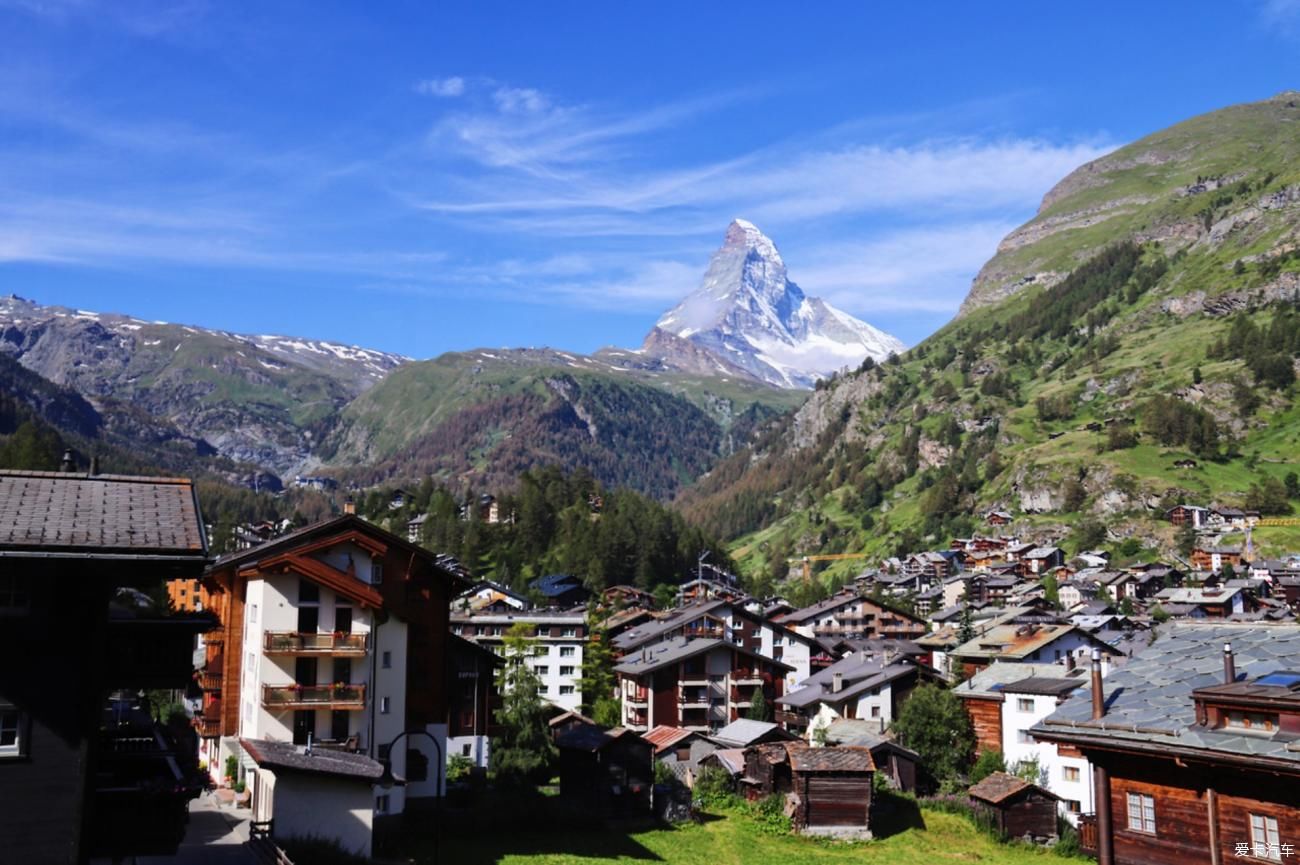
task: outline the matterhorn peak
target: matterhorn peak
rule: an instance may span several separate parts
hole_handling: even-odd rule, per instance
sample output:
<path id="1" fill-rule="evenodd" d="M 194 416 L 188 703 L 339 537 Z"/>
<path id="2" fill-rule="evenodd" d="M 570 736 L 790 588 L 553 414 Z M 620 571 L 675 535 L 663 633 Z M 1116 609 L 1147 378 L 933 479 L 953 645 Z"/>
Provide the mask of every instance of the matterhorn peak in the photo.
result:
<path id="1" fill-rule="evenodd" d="M 641 349 L 672 364 L 674 347 L 682 343 L 658 335 L 665 333 L 705 350 L 719 360 L 718 371 L 728 375 L 740 368 L 754 378 L 782 387 L 811 387 L 815 381 L 844 368 L 860 364 L 867 356 L 879 360 L 904 349 L 902 342 L 816 298 L 809 298 L 787 275 L 785 265 L 773 241 L 749 221 L 737 218 L 727 228 L 722 246 L 713 255 L 699 288 L 661 318 Z M 699 368 L 699 352 L 691 351 L 690 368 Z"/>

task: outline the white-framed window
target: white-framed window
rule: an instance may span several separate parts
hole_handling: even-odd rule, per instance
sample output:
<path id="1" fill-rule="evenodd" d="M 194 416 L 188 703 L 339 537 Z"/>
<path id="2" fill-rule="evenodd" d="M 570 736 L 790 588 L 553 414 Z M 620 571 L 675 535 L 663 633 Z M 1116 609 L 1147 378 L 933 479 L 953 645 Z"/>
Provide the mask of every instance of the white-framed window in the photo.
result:
<path id="1" fill-rule="evenodd" d="M 1127 796 L 1127 825 L 1130 830 L 1152 834 L 1156 834 L 1155 810 L 1153 797 L 1149 795 L 1129 792 Z"/>
<path id="2" fill-rule="evenodd" d="M 28 579 L 26 575 L 10 571 L 6 573 L 0 573 L 0 615 L 18 615 L 28 612 L 30 599 Z"/>
<path id="3" fill-rule="evenodd" d="M 574 673 L 575 667 L 570 665 L 566 665 L 559 668 L 559 674 L 562 676 L 572 676 Z"/>
<path id="4" fill-rule="evenodd" d="M 1080 814 L 1082 809 L 1081 802 L 1078 800 L 1065 799 L 1064 801 L 1067 812 L 1074 814 Z"/>
<path id="5" fill-rule="evenodd" d="M 381 655 L 381 666 L 385 669 L 390 669 L 392 666 L 392 651 L 383 651 Z"/>
<path id="6" fill-rule="evenodd" d="M 562 631 L 561 637 L 573 638 L 576 637 L 577 633 L 576 627 L 565 627 Z"/>
<path id="7" fill-rule="evenodd" d="M 549 675 L 549 665 L 539 665 L 534 668 L 535 673 L 539 676 L 544 676 Z"/>
<path id="8" fill-rule="evenodd" d="M 560 647 L 559 652 L 561 658 L 569 658 L 574 656 L 575 652 L 575 647 L 569 646 L 563 646 L 565 647 Z"/>
<path id="9" fill-rule="evenodd" d="M 1017 711 L 1024 713 L 1032 713 L 1034 710 L 1034 700 L 1031 698 L 1017 698 Z"/>
<path id="10" fill-rule="evenodd" d="M 1277 818 L 1251 813 L 1250 818 L 1251 842 L 1251 852 L 1255 857 L 1280 861 L 1282 857 L 1282 851 Z"/>
<path id="11" fill-rule="evenodd" d="M 253 624 L 258 624 L 258 604 L 253 604 L 249 606 L 249 622 Z"/>
<path id="12" fill-rule="evenodd" d="M 381 696 L 379 704 L 381 714 L 388 714 L 390 711 L 390 698 L 387 696 Z"/>
<path id="13" fill-rule="evenodd" d="M 559 694 L 562 696 L 567 695 L 571 695 L 575 693 L 575 687 L 571 685 L 560 685 L 559 688 Z"/>
<path id="14" fill-rule="evenodd" d="M 23 714 L 12 704 L 0 702 L 0 759 L 20 757 L 26 753 L 26 720 Z"/>
<path id="15" fill-rule="evenodd" d="M 549 693 L 549 685 L 544 684 L 540 684 L 538 688 L 538 693 L 544 695 Z"/>
<path id="16" fill-rule="evenodd" d="M 548 645 L 536 645 L 533 649 L 533 656 L 535 657 L 548 656 L 550 648 Z"/>

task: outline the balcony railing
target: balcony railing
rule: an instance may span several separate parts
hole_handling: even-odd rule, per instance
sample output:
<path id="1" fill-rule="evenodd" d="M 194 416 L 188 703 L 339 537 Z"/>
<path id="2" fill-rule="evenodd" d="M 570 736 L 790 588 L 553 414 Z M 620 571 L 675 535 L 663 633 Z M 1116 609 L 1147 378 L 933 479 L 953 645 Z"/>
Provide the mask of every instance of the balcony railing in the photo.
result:
<path id="1" fill-rule="evenodd" d="M 269 709 L 325 708 L 362 710 L 365 705 L 365 685 L 291 685 L 281 686 L 263 685 L 263 705 Z"/>
<path id="2" fill-rule="evenodd" d="M 775 713 L 775 721 L 779 724 L 803 728 L 809 723 L 807 718 L 798 714 L 778 709 Z"/>
<path id="3" fill-rule="evenodd" d="M 649 696 L 648 689 L 637 689 L 627 693 L 626 700 L 629 705 L 636 706 L 648 706 Z"/>
<path id="4" fill-rule="evenodd" d="M 219 691 L 222 686 L 222 673 L 218 667 L 216 670 L 204 669 L 199 671 L 198 678 L 198 683 L 200 688 L 205 691 Z"/>
<path id="5" fill-rule="evenodd" d="M 194 719 L 194 725 L 200 738 L 216 738 L 222 735 L 221 723 L 221 702 L 217 700 L 209 703 Z"/>
<path id="6" fill-rule="evenodd" d="M 763 682 L 762 674 L 751 670 L 741 669 L 736 671 L 732 675 L 732 684 L 735 686 L 761 686 Z"/>
<path id="7" fill-rule="evenodd" d="M 266 632 L 264 636 L 264 650 L 268 654 L 313 655 L 365 655 L 367 646 L 367 635 L 362 634 L 330 632 L 310 633 L 288 632 Z"/>

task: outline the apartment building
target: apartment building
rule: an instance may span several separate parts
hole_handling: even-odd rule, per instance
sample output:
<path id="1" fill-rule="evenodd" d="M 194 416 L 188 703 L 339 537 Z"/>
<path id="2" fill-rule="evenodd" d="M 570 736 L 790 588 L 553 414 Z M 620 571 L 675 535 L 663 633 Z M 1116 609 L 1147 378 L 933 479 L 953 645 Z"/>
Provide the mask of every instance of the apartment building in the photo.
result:
<path id="1" fill-rule="evenodd" d="M 375 759 L 391 759 L 394 773 L 409 780 L 406 786 L 375 792 L 375 813 L 398 813 L 408 800 L 438 796 L 433 761 L 445 758 L 448 718 L 447 614 L 450 599 L 463 580 L 439 565 L 432 554 L 349 513 L 291 533 L 260 546 L 220 558 L 203 577 L 221 626 L 206 636 L 206 662 L 198 677 L 205 696 L 197 726 L 201 739 L 200 752 L 215 780 L 223 775 L 228 758 L 235 757 L 243 773 L 256 765 L 238 744 L 240 739 L 292 743 L 364 754 Z M 413 733 L 395 753 L 387 751 L 401 733 Z"/>
<path id="2" fill-rule="evenodd" d="M 584 650 L 588 636 L 585 612 L 580 611 L 549 611 L 477 614 L 457 613 L 451 616 L 451 633 L 486 647 L 500 655 L 504 653 L 504 637 L 515 624 L 524 623 L 532 627 L 532 637 L 535 641 L 534 655 L 526 661 L 539 680 L 539 694 L 543 700 L 569 711 L 576 711 L 582 703 L 581 679 Z"/>

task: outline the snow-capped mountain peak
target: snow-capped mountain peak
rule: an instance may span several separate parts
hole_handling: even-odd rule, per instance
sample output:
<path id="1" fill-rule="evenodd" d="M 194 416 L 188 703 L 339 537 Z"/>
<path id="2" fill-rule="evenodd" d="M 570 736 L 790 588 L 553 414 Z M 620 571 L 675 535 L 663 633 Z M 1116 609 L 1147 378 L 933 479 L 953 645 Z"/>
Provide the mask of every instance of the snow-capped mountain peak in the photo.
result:
<path id="1" fill-rule="evenodd" d="M 728 226 L 722 247 L 713 255 L 699 288 L 662 316 L 643 347 L 643 351 L 662 353 L 675 342 L 654 337 L 657 330 L 688 341 L 760 380 L 783 387 L 811 387 L 815 381 L 844 368 L 860 364 L 867 356 L 880 360 L 905 348 L 899 340 L 817 298 L 809 297 L 787 276 L 786 267 L 774 243 L 752 223 L 738 218 Z"/>

